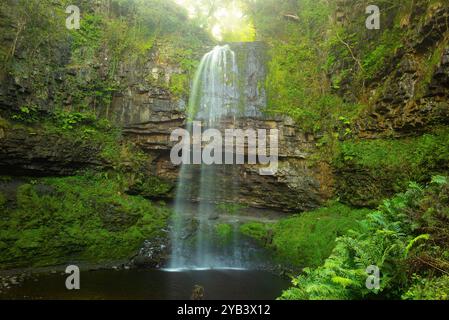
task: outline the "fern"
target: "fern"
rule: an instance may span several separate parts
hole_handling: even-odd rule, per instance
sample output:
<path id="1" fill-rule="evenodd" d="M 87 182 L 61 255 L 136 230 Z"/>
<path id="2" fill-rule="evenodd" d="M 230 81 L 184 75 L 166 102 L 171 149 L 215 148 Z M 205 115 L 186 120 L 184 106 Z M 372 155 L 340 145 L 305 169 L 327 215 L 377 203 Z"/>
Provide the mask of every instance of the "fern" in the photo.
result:
<path id="1" fill-rule="evenodd" d="M 367 298 L 381 294 L 385 297 L 400 298 L 405 288 L 410 285 L 411 280 L 407 278 L 408 271 L 414 264 L 409 265 L 413 257 L 411 253 L 418 243 L 429 253 L 434 252 L 436 248 L 425 244 L 433 237 L 428 233 L 414 234 L 416 229 L 413 225 L 429 228 L 425 221 L 416 220 L 420 215 L 416 213 L 426 209 L 426 219 L 439 226 L 438 231 L 441 239 L 447 239 L 446 245 L 448 250 L 449 243 L 446 219 L 444 214 L 449 206 L 447 178 L 438 176 L 433 178 L 431 183 L 426 189 L 417 184 L 411 183 L 408 190 L 391 199 L 385 201 L 378 210 L 368 215 L 366 219 L 360 222 L 360 227 L 357 231 L 351 230 L 344 236 L 337 239 L 337 244 L 332 253 L 322 266 L 314 269 L 306 268 L 303 274 L 293 280 L 294 288 L 285 291 L 280 299 L 356 299 Z M 440 297 L 447 297 L 446 291 L 440 289 L 440 283 L 434 282 L 428 283 L 426 279 L 422 285 L 418 284 L 402 297 L 411 298 L 430 295 L 427 288 L 438 288 Z M 376 265 L 381 271 L 380 289 L 376 290 L 368 290 L 364 284 L 368 276 L 365 271 L 369 265 Z M 447 258 L 444 254 L 433 261 L 443 261 Z M 438 216 L 436 212 L 443 213 Z"/>
<path id="2" fill-rule="evenodd" d="M 405 249 L 404 256 L 406 258 L 407 258 L 410 251 L 415 244 L 416 243 L 421 240 L 428 240 L 430 239 L 430 235 L 428 234 L 422 234 L 415 238 L 410 241 L 409 242 Z"/>

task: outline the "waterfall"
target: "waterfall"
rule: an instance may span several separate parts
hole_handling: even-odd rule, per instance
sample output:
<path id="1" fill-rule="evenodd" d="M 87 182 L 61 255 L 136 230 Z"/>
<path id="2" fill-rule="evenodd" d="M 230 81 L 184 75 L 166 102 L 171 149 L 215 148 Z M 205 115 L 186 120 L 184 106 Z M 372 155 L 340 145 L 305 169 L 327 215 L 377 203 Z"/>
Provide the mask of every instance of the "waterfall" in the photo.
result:
<path id="1" fill-rule="evenodd" d="M 228 247 L 226 252 L 218 252 L 210 238 L 214 231 L 215 225 L 212 219 L 217 214 L 215 202 L 225 194 L 229 197 L 239 187 L 235 185 L 236 179 L 232 179 L 237 173 L 235 166 L 209 165 L 193 165 L 183 164 L 181 168 L 178 182 L 172 226 L 172 255 L 170 263 L 170 269 L 235 268 L 240 267 L 241 253 L 236 243 L 237 239 L 232 239 L 232 244 Z M 203 57 L 194 78 L 189 101 L 187 130 L 193 132 L 192 121 L 201 121 L 203 130 L 222 128 L 224 119 L 235 119 L 238 113 L 239 98 L 238 81 L 238 70 L 235 53 L 230 49 L 229 44 L 224 46 L 217 46 Z M 197 199 L 199 203 L 193 209 L 193 215 L 186 214 L 192 210 L 191 200 Z M 232 178 L 227 182 L 221 181 L 216 177 L 225 175 Z"/>

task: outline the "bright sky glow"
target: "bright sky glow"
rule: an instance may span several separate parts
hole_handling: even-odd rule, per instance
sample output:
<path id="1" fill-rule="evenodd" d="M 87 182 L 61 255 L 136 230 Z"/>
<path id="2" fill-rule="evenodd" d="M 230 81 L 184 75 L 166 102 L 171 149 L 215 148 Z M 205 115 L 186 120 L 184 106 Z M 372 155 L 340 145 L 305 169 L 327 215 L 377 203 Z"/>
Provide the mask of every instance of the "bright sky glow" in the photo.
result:
<path id="1" fill-rule="evenodd" d="M 212 24 L 210 28 L 210 31 L 215 38 L 220 41 L 223 40 L 223 35 L 224 31 L 235 31 L 241 28 L 244 23 L 244 14 L 239 7 L 234 4 L 228 7 L 219 7 L 213 15 L 212 20 Z M 188 12 L 190 17 L 193 18 L 203 15 L 207 17 L 209 8 L 201 3 L 203 1 L 197 0 L 174 0 L 177 4 L 184 7 Z"/>
<path id="2" fill-rule="evenodd" d="M 244 14 L 240 9 L 234 6 L 230 8 L 221 8 L 213 15 L 219 22 L 213 27 L 212 31 L 212 35 L 218 40 L 222 40 L 223 28 L 227 28 L 233 31 L 241 26 L 242 21 Z"/>
<path id="3" fill-rule="evenodd" d="M 196 10 L 194 6 L 188 3 L 191 1 L 183 0 L 175 0 L 175 2 L 179 5 L 183 7 L 188 11 L 189 15 L 190 19 L 191 18 L 195 17 L 196 13 Z"/>

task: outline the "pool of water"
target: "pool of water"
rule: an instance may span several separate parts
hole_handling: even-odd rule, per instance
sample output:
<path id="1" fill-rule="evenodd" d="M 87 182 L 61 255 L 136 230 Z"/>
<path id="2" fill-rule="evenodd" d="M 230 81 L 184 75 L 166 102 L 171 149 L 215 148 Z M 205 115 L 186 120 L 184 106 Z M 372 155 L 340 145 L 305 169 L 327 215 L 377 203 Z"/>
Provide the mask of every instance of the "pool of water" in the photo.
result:
<path id="1" fill-rule="evenodd" d="M 0 299 L 96 299 L 100 300 L 111 299 L 156 300 L 189 300 L 196 285 L 204 287 L 204 300 L 275 300 L 289 285 L 289 280 L 264 271 L 244 270 L 168 270 L 133 269 L 129 270 L 105 270 L 81 272 L 81 290 L 67 290 L 65 286 L 66 273 L 34 275 L 20 284 L 0 294 Z"/>

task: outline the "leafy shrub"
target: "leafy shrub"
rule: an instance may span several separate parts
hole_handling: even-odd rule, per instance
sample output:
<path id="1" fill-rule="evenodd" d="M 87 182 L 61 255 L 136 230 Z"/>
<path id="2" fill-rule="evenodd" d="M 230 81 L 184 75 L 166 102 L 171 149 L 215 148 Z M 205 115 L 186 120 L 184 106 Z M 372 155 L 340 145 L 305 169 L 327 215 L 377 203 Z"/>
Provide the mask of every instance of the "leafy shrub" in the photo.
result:
<path id="1" fill-rule="evenodd" d="M 435 208 L 445 211 L 449 208 L 447 193 L 449 186 L 446 179 L 442 177 L 436 177 L 433 182 L 425 189 L 413 182 L 405 193 L 399 194 L 390 200 L 386 200 L 379 210 L 370 214 L 361 224 L 362 228 L 357 231 L 352 231 L 336 240 L 337 245 L 330 256 L 323 265 L 315 269 L 306 268 L 303 274 L 293 280 L 294 287 L 284 292 L 281 299 L 355 299 L 368 298 L 380 295 L 385 298 L 399 298 L 403 295 L 407 298 L 419 297 L 422 291 L 438 291 L 433 293 L 426 292 L 426 295 L 436 297 L 444 295 L 434 287 L 441 285 L 430 279 L 413 284 L 413 279 L 409 275 L 418 273 L 426 278 L 441 271 L 443 266 L 447 264 L 448 232 L 448 227 L 440 222 L 437 229 L 428 228 L 432 225 L 422 221 L 420 217 L 430 209 L 435 218 L 440 216 L 434 213 Z M 368 276 L 366 268 L 372 265 L 376 266 L 381 270 L 380 289 L 368 290 L 365 283 Z M 410 292 L 406 293 L 407 288 L 413 285 Z M 432 204 L 429 203 L 429 196 L 432 200 Z M 424 263 L 418 264 L 419 260 Z"/>
<path id="2" fill-rule="evenodd" d="M 177 97 L 181 97 L 186 95 L 188 94 L 189 86 L 189 79 L 187 74 L 173 74 L 171 78 L 169 87 L 170 91 L 173 95 Z"/>
<path id="3" fill-rule="evenodd" d="M 426 278 L 416 277 L 414 285 L 402 296 L 403 299 L 408 300 L 449 300 L 449 276 L 446 275 L 441 277 L 428 279 Z"/>
<path id="4" fill-rule="evenodd" d="M 94 125 L 97 121 L 95 114 L 89 113 L 74 112 L 60 111 L 59 110 L 54 113 L 55 123 L 60 126 L 64 130 L 71 130 L 82 125 Z"/>
<path id="5" fill-rule="evenodd" d="M 155 176 L 146 176 L 141 178 L 130 187 L 129 193 L 134 194 L 138 194 L 145 197 L 152 198 L 165 196 L 172 190 L 174 186 L 170 183 L 159 178 Z"/>
<path id="6" fill-rule="evenodd" d="M 11 118 L 16 121 L 21 122 L 27 123 L 29 124 L 37 122 L 39 118 L 39 114 L 38 109 L 36 106 L 28 106 L 24 105 L 19 108 L 19 112 L 13 114 Z"/>

